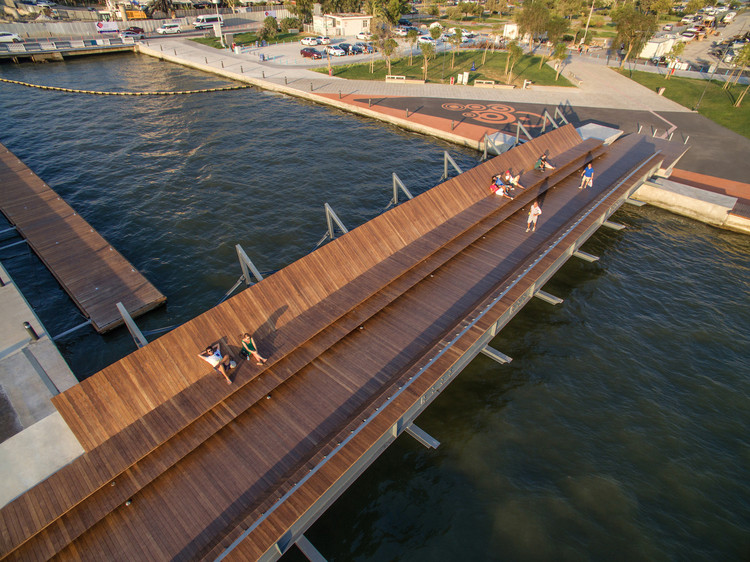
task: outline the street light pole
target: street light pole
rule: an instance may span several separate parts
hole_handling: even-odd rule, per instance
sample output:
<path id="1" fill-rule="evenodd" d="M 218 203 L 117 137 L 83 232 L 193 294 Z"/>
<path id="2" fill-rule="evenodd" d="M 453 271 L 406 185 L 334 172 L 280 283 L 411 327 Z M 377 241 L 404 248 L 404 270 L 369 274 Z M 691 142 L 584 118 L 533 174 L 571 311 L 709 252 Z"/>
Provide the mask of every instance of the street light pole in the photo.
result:
<path id="1" fill-rule="evenodd" d="M 582 44 L 585 44 L 586 36 L 587 38 L 587 33 L 592 15 L 593 13 L 594 5 L 594 1 L 596 0 L 592 0 L 592 2 L 589 15 L 586 24 L 584 36 L 582 40 Z"/>

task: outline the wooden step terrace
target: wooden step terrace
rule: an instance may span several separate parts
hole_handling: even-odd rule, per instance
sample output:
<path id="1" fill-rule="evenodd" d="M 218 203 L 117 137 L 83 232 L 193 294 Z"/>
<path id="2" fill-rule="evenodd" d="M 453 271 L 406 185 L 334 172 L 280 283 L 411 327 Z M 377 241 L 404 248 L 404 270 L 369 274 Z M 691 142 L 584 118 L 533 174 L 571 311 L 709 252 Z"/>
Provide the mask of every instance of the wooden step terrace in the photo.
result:
<path id="1" fill-rule="evenodd" d="M 272 367 L 257 377 L 257 369 L 239 368 L 238 387 L 229 389 L 211 374 L 196 381 L 190 394 L 179 390 L 167 400 L 147 411 L 148 422 L 134 422 L 104 441 L 83 458 L 88 460 L 74 463 L 48 480 L 48 490 L 26 494 L 32 500 L 18 503 L 19 510 L 2 510 L 3 518 L 22 518 L 26 509 L 37 514 L 26 518 L 21 533 L 7 538 L 18 546 L 38 529 L 39 535 L 13 554 L 48 556 L 78 536 L 98 536 L 99 518 L 109 526 L 122 515 L 122 501 L 139 491 L 146 496 L 165 485 L 181 487 L 171 479 L 177 462 L 182 474 L 186 463 L 208 463 L 221 474 L 233 473 L 225 461 L 238 451 L 224 451 L 222 443 L 240 427 L 246 427 L 257 437 L 245 442 L 249 456 L 239 470 L 260 470 L 255 477 L 258 484 L 235 497 L 244 499 L 242 505 L 226 504 L 235 492 L 231 492 L 217 503 L 233 511 L 232 520 L 246 520 L 249 510 L 263 510 L 290 481 L 287 476 L 312 462 L 331 447 L 331 437 L 352 419 L 361 415 L 420 354 L 419 349 L 429 348 L 447 332 L 455 320 L 443 320 L 446 309 L 441 307 L 431 286 L 453 259 L 469 259 L 457 250 L 482 242 L 479 251 L 485 263 L 490 237 L 496 245 L 499 239 L 487 235 L 501 226 L 519 220 L 525 225 L 522 197 L 509 201 L 487 196 L 491 165 L 511 166 L 494 158 L 475 172 L 473 182 L 446 182 L 437 187 L 475 189 L 480 193 L 476 203 L 486 207 L 484 216 L 478 211 L 450 236 L 439 234 L 433 253 L 412 255 L 416 260 L 358 304 L 347 305 L 331 323 L 306 336 L 301 325 L 295 334 L 304 340 L 279 357 Z M 454 293 L 468 284 L 476 298 L 482 298 L 497 280 L 473 267 L 467 267 L 452 284 Z M 260 434 L 252 430 L 266 411 L 275 411 L 280 403 L 290 407 L 298 399 L 299 415 L 294 415 L 280 426 L 264 427 Z M 260 301 L 253 295 L 262 283 L 230 300 L 248 295 L 248 301 L 232 307 L 222 305 L 221 317 L 211 319 L 227 323 L 240 321 L 236 314 L 246 305 L 250 310 Z M 219 548 L 204 528 L 200 547 L 191 539 L 198 550 Z M 61 499 L 59 493 L 70 479 L 79 480 L 78 492 L 71 490 Z M 391 310 L 407 310 L 408 322 L 391 320 Z M 167 545 L 152 544 L 152 553 L 171 548 L 181 540 L 176 537 Z M 148 401 L 130 398 L 130 407 L 149 407 Z M 283 461 L 276 448 L 287 442 L 289 452 Z M 431 307 L 436 315 L 426 314 L 421 324 L 412 320 Z M 505 219 L 491 225 L 493 213 L 506 212 Z M 181 489 L 181 494 L 197 493 L 199 498 L 208 491 Z M 54 492 L 58 501 L 44 502 L 42 496 Z M 113 393 L 99 399 L 103 406 L 117 395 Z M 271 402 L 262 399 L 271 388 L 275 391 Z M 456 243 L 456 249 L 448 246 L 463 235 L 467 243 Z M 530 187 L 526 194 L 529 199 L 540 194 Z M 245 474 L 234 483 L 249 482 L 250 474 Z M 228 334 L 243 331 L 241 323 L 234 329 L 227 329 Z M 451 310 L 455 295 L 442 304 Z M 156 510 L 164 517 L 168 509 L 177 509 L 169 506 Z M 508 214 L 506 207 L 514 202 L 517 210 Z M 204 329 L 211 325 L 203 316 L 199 318 Z M 204 343 L 193 341 L 195 354 Z M 426 208 L 413 205 L 416 214 L 424 212 Z M 488 265 L 497 267 L 498 262 L 493 258 Z M 114 477 L 117 485 L 109 486 L 109 479 Z M 363 330 L 358 329 L 358 322 L 366 322 Z M 308 383 L 316 380 L 321 384 L 310 387 Z M 159 350 L 167 353 L 171 347 L 165 346 Z M 157 377 L 158 373 L 150 371 L 148 377 Z M 49 506 L 40 512 L 39 503 Z M 345 295 L 333 294 L 345 301 Z M 372 353 L 373 348 L 384 352 Z M 508 154 L 496 158 L 512 157 Z"/>

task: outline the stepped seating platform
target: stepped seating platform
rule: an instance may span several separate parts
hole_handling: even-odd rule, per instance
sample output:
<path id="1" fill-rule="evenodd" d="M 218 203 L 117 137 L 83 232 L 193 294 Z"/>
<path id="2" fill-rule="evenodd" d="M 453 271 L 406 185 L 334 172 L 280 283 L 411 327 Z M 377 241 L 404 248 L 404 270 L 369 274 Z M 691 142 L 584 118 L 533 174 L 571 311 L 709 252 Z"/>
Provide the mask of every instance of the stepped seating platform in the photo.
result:
<path id="1" fill-rule="evenodd" d="M 75 556 L 83 559 L 120 558 L 169 558 L 213 558 L 226 553 L 238 560 L 257 559 L 289 542 L 293 528 L 355 472 L 408 420 L 407 413 L 426 405 L 504 314 L 511 316 L 633 190 L 663 163 L 649 139 L 632 135 L 606 147 L 596 140 L 582 141 L 571 125 L 551 132 L 457 176 L 357 228 L 93 376 L 55 399 L 55 405 L 88 452 L 1 510 L 4 528 L 1 552 L 18 559 Z M 260 350 L 270 361 L 263 368 L 245 361 L 231 374 L 235 384 L 228 386 L 197 355 L 208 342 L 223 338 L 236 350 L 241 332 L 253 332 Z M 508 168 L 521 173 L 522 189 L 512 201 L 489 194 L 490 176 Z M 532 237 L 524 232 L 528 206 L 534 199 L 543 200 L 543 226 Z M 593 159 L 597 172 L 596 189 L 578 191 L 580 168 Z M 548 152 L 557 169 L 542 173 L 531 169 L 540 153 Z"/>

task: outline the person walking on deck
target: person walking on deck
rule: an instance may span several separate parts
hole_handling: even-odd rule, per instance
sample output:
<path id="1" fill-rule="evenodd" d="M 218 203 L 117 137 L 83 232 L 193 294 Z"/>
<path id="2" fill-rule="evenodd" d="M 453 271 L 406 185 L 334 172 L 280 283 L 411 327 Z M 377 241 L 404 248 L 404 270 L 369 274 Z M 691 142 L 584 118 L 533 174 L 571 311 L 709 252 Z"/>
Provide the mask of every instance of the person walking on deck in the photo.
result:
<path id="1" fill-rule="evenodd" d="M 534 201 L 531 206 L 529 213 L 526 232 L 529 232 L 529 230 L 535 231 L 537 221 L 538 217 L 543 213 L 537 201 Z"/>
<path id="2" fill-rule="evenodd" d="M 592 163 L 588 163 L 587 167 L 582 171 L 581 176 L 581 184 L 578 189 L 584 189 L 588 187 L 593 187 L 593 179 L 594 171 Z"/>

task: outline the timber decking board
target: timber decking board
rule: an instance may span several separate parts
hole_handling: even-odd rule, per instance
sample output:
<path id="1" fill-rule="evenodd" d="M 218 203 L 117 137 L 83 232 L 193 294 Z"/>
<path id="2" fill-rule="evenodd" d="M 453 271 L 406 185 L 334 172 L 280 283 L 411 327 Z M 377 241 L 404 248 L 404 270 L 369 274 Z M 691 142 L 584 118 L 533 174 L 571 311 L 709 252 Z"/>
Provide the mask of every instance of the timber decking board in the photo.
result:
<path id="1" fill-rule="evenodd" d="M 93 327 L 101 332 L 108 331 L 122 322 L 114 304 L 120 300 L 134 316 L 164 302 L 165 298 L 116 250 L 102 251 L 111 248 L 108 242 L 39 178 L 0 144 L 0 179 L 4 187 L 0 196 L 0 207 L 4 214 L 52 273 L 86 317 L 91 319 Z M 101 287 L 100 295 L 94 295 L 91 287 Z"/>
<path id="2" fill-rule="evenodd" d="M 296 383 L 301 384 L 306 377 L 304 376 L 299 376 L 289 380 L 285 383 L 283 387 L 277 388 L 275 394 L 277 397 L 286 396 L 289 388 L 290 390 Z M 344 350 L 343 344 L 341 347 L 335 348 L 337 353 Z M 195 454 L 194 452 L 189 458 L 194 458 L 197 452 L 197 450 Z M 334 423 L 334 427 L 337 423 L 341 423 L 333 420 L 330 420 Z M 248 410 L 245 415 L 249 416 L 251 414 Z M 205 448 L 212 448 L 208 445 L 204 445 Z M 225 432 L 227 430 L 223 430 L 219 433 Z M 260 404 L 265 404 L 262 400 Z M 450 354 L 445 354 L 444 357 Z M 153 484 L 158 486 L 158 483 Z M 451 269 L 449 266 L 447 269 Z M 242 419 L 248 419 L 247 417 Z M 389 308 L 394 308 L 392 307 L 386 307 Z M 442 361 L 443 358 L 441 358 L 441 363 Z M 252 384 L 251 382 L 247 384 Z M 478 260 L 481 262 L 482 260 Z M 283 528 L 283 526 L 279 528 Z M 321 395 L 324 396 L 326 395 Z M 209 438 L 212 439 L 214 438 Z"/>

